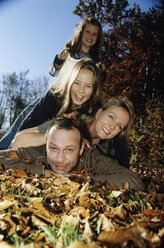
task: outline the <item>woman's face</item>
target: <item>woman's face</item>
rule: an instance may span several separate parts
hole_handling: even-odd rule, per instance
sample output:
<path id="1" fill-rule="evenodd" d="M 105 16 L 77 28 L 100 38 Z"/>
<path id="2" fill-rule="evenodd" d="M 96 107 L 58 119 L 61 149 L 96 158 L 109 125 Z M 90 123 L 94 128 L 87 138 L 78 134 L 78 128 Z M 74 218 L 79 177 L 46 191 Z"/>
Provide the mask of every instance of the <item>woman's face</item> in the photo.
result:
<path id="1" fill-rule="evenodd" d="M 84 29 L 82 35 L 82 50 L 90 49 L 93 45 L 95 45 L 96 42 L 99 34 L 99 27 L 91 24 L 87 24 Z"/>
<path id="2" fill-rule="evenodd" d="M 70 94 L 71 94 L 72 104 L 72 108 L 74 108 L 80 106 L 84 103 L 89 100 L 92 95 L 94 86 L 93 83 L 93 72 L 87 69 L 81 69 L 77 77 L 71 87 Z"/>
<path id="3" fill-rule="evenodd" d="M 111 106 L 107 109 L 103 111 L 102 109 L 99 109 L 97 113 L 96 112 L 95 128 L 94 130 L 96 135 L 101 139 L 110 139 L 114 137 L 122 131 L 127 125 L 129 121 L 129 114 L 125 109 L 120 106 L 112 105 L 114 106 Z"/>

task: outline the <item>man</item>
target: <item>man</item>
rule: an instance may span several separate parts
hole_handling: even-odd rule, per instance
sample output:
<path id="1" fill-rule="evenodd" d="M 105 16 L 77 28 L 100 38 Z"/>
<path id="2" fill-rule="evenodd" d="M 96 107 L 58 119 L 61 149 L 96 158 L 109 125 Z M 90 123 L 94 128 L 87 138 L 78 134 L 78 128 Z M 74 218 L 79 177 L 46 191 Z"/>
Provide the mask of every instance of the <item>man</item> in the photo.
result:
<path id="1" fill-rule="evenodd" d="M 73 120 L 63 117 L 62 117 L 55 120 L 47 131 L 46 136 L 46 146 L 44 145 L 36 147 L 32 147 L 13 149 L 2 151 L 0 151 L 0 163 L 4 169 L 14 168 L 23 169 L 27 169 L 32 174 L 45 175 L 43 176 L 49 177 L 55 175 L 66 175 L 74 169 L 84 169 L 88 168 L 93 170 L 93 175 L 89 177 L 102 182 L 114 184 L 117 187 L 124 187 L 125 182 L 128 182 L 130 188 L 137 188 L 141 190 L 145 189 L 144 185 L 137 175 L 128 169 L 121 166 L 113 160 L 111 158 L 101 155 L 97 149 L 93 146 L 84 150 L 82 132 L 80 125 L 80 121 L 78 124 L 77 120 Z"/>

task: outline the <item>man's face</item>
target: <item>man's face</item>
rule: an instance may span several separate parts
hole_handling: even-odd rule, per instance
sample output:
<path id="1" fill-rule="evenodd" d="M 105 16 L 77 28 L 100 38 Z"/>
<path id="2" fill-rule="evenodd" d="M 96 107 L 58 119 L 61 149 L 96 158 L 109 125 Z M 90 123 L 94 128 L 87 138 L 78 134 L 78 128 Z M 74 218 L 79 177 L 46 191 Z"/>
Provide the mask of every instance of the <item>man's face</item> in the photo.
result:
<path id="1" fill-rule="evenodd" d="M 80 147 L 80 135 L 79 130 L 73 127 L 72 130 L 61 129 L 57 129 L 54 125 L 50 130 L 47 136 L 46 151 L 47 149 L 47 161 L 53 171 L 54 172 L 59 174 L 63 174 L 63 175 L 67 173 L 74 167 L 75 167 L 82 152 L 82 150 Z"/>

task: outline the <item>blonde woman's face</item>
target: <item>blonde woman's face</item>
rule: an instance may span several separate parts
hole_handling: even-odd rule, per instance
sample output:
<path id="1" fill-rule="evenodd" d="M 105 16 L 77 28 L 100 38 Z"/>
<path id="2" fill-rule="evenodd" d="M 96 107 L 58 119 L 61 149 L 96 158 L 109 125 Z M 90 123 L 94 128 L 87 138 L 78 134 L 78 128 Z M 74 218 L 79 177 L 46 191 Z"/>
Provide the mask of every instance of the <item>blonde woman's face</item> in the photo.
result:
<path id="1" fill-rule="evenodd" d="M 80 106 L 90 99 L 93 93 L 93 72 L 87 69 L 81 69 L 77 77 L 71 87 L 70 94 L 71 94 L 72 104 L 72 108 L 75 108 Z"/>
<path id="2" fill-rule="evenodd" d="M 127 125 L 129 121 L 129 114 L 125 109 L 120 106 L 114 106 L 116 105 L 112 106 L 103 111 L 100 108 L 96 114 L 95 126 L 95 130 L 97 135 L 100 139 L 110 139 L 114 137 L 120 133 Z"/>

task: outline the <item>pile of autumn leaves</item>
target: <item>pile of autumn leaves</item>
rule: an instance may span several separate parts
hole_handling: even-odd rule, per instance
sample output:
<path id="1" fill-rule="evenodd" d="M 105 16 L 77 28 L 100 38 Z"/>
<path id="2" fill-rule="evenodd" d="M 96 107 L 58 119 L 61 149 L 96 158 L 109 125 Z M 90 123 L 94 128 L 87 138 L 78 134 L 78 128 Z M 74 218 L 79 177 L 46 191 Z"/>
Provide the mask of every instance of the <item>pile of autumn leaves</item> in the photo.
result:
<path id="1" fill-rule="evenodd" d="M 128 189 L 128 184 L 126 184 L 124 189 L 116 189 L 113 185 L 107 184 L 105 185 L 98 182 L 90 181 L 83 176 L 87 173 L 82 173 L 80 177 L 75 174 L 69 177 L 53 178 L 47 178 L 28 175 L 26 172 L 13 169 L 5 171 L 0 170 L 0 247 L 33 248 L 38 248 L 43 247 L 48 248 L 55 247 L 60 248 L 69 247 L 73 248 L 88 247 L 92 248 L 101 247 L 154 247 L 162 247 L 164 244 L 164 207 L 162 205 L 164 201 L 164 196 L 159 189 L 155 189 L 158 183 L 153 182 L 153 191 L 149 187 L 147 192 L 142 192 Z M 145 181 L 150 185 L 149 174 L 147 178 L 145 175 Z"/>

